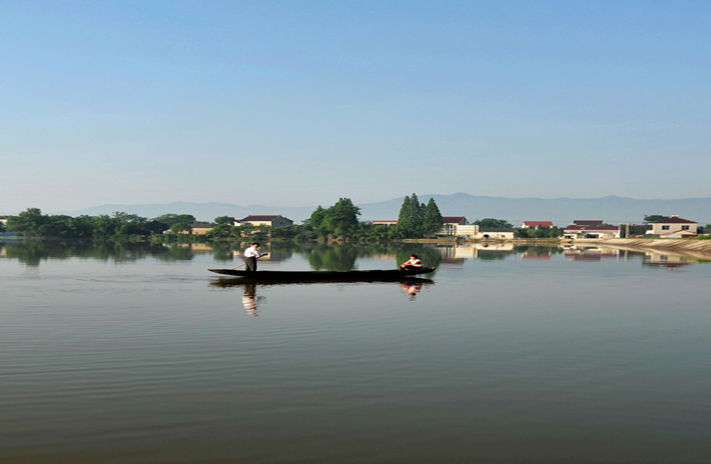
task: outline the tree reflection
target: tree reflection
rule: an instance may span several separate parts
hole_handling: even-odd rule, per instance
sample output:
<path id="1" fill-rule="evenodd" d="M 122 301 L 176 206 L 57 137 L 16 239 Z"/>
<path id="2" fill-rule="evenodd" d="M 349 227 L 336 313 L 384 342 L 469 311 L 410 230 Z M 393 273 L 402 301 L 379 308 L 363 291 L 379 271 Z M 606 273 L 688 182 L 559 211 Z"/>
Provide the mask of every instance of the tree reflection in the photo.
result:
<path id="1" fill-rule="evenodd" d="M 320 244 L 302 245 L 294 251 L 307 257 L 312 270 L 346 271 L 355 269 L 357 260 L 363 258 L 371 258 L 375 256 L 393 256 L 393 264 L 387 268 L 397 268 L 401 262 L 406 261 L 413 252 L 419 255 L 426 267 L 436 267 L 440 264 L 442 257 L 435 247 L 414 243 L 389 243 L 367 244 L 361 243 L 353 244 L 348 243 L 344 244 Z"/>
<path id="2" fill-rule="evenodd" d="M 97 241 L 62 240 L 24 240 L 3 243 L 3 253 L 6 258 L 15 259 L 24 264 L 37 267 L 43 260 L 76 258 L 118 262 L 132 262 L 147 258 L 151 258 L 167 262 L 192 260 L 198 252 L 189 245 L 175 243 L 170 245 L 162 244 L 105 240 Z M 413 253 L 418 254 L 426 267 L 436 267 L 441 263 L 442 257 L 436 247 L 414 243 L 358 243 L 328 244 L 320 243 L 299 244 L 291 242 L 274 242 L 265 244 L 265 250 L 269 252 L 269 261 L 284 261 L 301 254 L 306 259 L 313 270 L 345 271 L 355 269 L 358 259 L 377 257 L 393 257 L 393 263 L 386 268 L 396 268 Z M 214 243 L 201 246 L 207 248 L 201 253 L 211 253 L 216 261 L 232 262 L 236 255 L 241 255 L 243 244 Z"/>
<path id="3" fill-rule="evenodd" d="M 313 270 L 346 271 L 354 269 L 356 260 L 359 254 L 355 247 L 347 245 L 331 246 L 324 245 L 313 248 L 308 255 L 308 261 Z"/>
<path id="4" fill-rule="evenodd" d="M 193 256 L 190 250 L 176 246 L 166 247 L 162 245 L 113 241 L 99 241 L 95 242 L 48 240 L 30 240 L 5 244 L 4 253 L 7 258 L 15 259 L 24 264 L 31 266 L 37 266 L 42 262 L 50 259 L 59 260 L 74 258 L 119 262 L 133 262 L 150 257 L 165 261 L 191 260 Z"/>

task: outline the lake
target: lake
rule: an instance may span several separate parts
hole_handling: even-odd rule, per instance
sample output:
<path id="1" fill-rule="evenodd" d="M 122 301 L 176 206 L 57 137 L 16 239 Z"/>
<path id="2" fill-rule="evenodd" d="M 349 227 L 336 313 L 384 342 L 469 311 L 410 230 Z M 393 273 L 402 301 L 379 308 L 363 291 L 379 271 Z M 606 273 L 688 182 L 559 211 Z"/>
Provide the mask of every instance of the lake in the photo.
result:
<path id="1" fill-rule="evenodd" d="M 258 264 L 262 270 L 393 268 L 414 251 L 438 271 L 416 282 L 247 285 L 207 272 L 208 268 L 233 268 L 242 262 L 227 248 L 103 244 L 94 246 L 57 242 L 0 243 L 0 463 L 87 463 L 711 463 L 711 346 L 710 263 L 682 256 L 591 248 L 514 247 L 510 245 L 435 247 L 419 245 L 262 246 L 271 256 Z"/>

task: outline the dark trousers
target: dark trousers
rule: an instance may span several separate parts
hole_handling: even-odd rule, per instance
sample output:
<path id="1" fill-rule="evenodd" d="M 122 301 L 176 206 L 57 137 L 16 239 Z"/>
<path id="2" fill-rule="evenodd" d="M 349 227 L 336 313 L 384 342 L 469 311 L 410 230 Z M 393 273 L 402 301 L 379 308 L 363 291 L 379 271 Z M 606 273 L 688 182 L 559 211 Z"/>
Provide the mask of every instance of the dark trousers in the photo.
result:
<path id="1" fill-rule="evenodd" d="M 246 270 L 249 272 L 256 272 L 257 270 L 257 258 L 255 257 L 244 257 L 244 259 L 246 266 Z"/>

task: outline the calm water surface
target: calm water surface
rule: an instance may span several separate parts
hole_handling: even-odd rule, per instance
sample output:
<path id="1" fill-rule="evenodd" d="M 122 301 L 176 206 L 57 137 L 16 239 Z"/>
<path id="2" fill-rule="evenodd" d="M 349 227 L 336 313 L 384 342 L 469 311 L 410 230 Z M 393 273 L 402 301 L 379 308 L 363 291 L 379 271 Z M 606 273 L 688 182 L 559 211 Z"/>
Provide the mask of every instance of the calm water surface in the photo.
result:
<path id="1" fill-rule="evenodd" d="M 88 248 L 70 245 L 0 244 L 0 463 L 558 463 L 711 463 L 711 312 L 709 284 L 711 264 L 677 256 L 636 254 L 606 250 L 474 247 L 417 249 L 428 263 L 440 266 L 430 279 L 417 284 L 375 283 L 243 286 L 205 270 L 238 266 L 229 250 L 113 246 Z M 391 269 L 414 248 L 398 247 L 267 248 L 273 260 L 260 263 L 260 269 Z"/>

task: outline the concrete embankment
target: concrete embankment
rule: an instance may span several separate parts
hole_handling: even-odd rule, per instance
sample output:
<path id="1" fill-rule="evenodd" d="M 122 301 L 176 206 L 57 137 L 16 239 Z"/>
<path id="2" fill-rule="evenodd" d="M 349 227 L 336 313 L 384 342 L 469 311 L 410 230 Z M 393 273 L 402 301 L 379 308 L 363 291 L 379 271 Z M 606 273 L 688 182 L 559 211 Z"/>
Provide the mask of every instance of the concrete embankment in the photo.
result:
<path id="1" fill-rule="evenodd" d="M 638 251 L 652 251 L 656 250 L 707 258 L 711 257 L 711 240 L 667 239 L 578 239 L 574 240 L 542 239 L 474 240 L 458 240 L 454 237 L 432 239 L 407 239 L 402 241 L 410 243 L 423 243 L 447 245 L 454 245 L 460 243 L 512 243 L 516 245 L 556 245 L 595 246 L 608 247 Z"/>
<path id="2" fill-rule="evenodd" d="M 588 244 L 611 247 L 636 251 L 659 251 L 670 252 L 707 259 L 711 257 L 711 240 L 668 239 L 637 239 L 631 238 L 629 239 L 584 240 L 575 240 L 573 243 L 577 245 Z"/>

